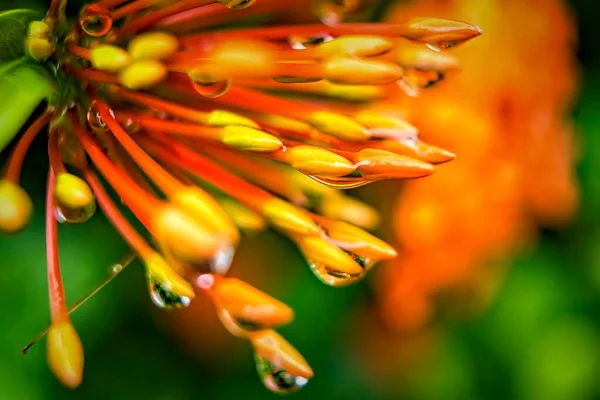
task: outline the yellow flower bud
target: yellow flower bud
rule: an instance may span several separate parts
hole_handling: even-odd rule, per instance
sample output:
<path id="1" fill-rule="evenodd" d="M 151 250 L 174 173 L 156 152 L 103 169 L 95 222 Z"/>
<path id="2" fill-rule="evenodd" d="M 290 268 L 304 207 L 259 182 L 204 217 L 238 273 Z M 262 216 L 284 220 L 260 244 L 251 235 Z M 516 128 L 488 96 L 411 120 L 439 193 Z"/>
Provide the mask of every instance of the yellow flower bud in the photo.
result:
<path id="1" fill-rule="evenodd" d="M 263 205 L 263 213 L 272 225 L 286 232 L 293 232 L 302 235 L 312 235 L 319 234 L 321 231 L 319 227 L 308 215 L 303 209 L 286 202 L 278 198 L 274 198 Z"/>
<path id="2" fill-rule="evenodd" d="M 378 85 L 392 83 L 398 81 L 402 76 L 402 68 L 395 64 L 383 61 L 369 60 L 347 57 L 336 57 L 326 61 L 324 71 L 324 78 L 333 83 L 343 84 L 372 85 Z"/>
<path id="3" fill-rule="evenodd" d="M 276 332 L 272 330 L 263 330 L 251 334 L 250 340 L 256 352 L 259 356 L 276 365 L 283 370 L 297 376 L 309 379 L 314 375 L 313 371 L 300 353 L 280 335 Z"/>
<path id="4" fill-rule="evenodd" d="M 368 130 L 363 126 L 352 119 L 343 115 L 325 111 L 319 111 L 312 114 L 308 122 L 321 132 L 344 140 L 359 141 L 368 140 L 370 137 Z"/>
<path id="5" fill-rule="evenodd" d="M 258 124 L 250 119 L 241 115 L 231 112 L 223 110 L 214 110 L 209 113 L 205 120 L 200 121 L 206 124 L 212 126 L 221 126 L 223 127 L 231 125 L 241 126 L 245 126 L 253 128 L 259 128 Z"/>
<path id="6" fill-rule="evenodd" d="M 83 348 L 81 342 L 77 333 L 70 321 L 67 322 L 53 323 L 49 329 L 47 336 L 47 361 L 51 370 L 60 382 L 66 386 L 73 389 L 77 388 L 81 384 L 83 377 L 83 369 L 84 361 Z"/>
<path id="7" fill-rule="evenodd" d="M 54 191 L 54 195 L 58 206 L 73 209 L 82 209 L 88 207 L 95 199 L 93 192 L 87 183 L 82 179 L 74 175 L 67 173 L 59 173 L 56 178 L 56 183 Z"/>
<path id="8" fill-rule="evenodd" d="M 393 43 L 390 39 L 378 36 L 368 35 L 354 35 L 352 36 L 343 36 L 321 44 L 315 50 L 319 58 L 329 58 L 338 55 L 346 55 L 360 57 L 370 57 L 382 54 L 388 51 L 394 47 Z"/>
<path id="9" fill-rule="evenodd" d="M 168 72 L 166 67 L 160 62 L 152 60 L 144 60 L 142 61 L 137 61 L 121 71 L 119 75 L 119 81 L 126 87 L 131 90 L 135 90 L 148 89 L 157 86 L 166 77 Z"/>
<path id="10" fill-rule="evenodd" d="M 110 72 L 119 72 L 131 64 L 131 57 L 127 51 L 115 46 L 103 44 L 91 49 L 91 58 L 90 60 L 93 67 L 102 70 Z"/>
<path id="11" fill-rule="evenodd" d="M 187 297 L 191 300 L 196 296 L 192 285 L 177 273 L 166 261 L 159 253 L 152 253 L 143 257 L 143 261 L 148 271 L 148 274 L 155 280 L 168 287 L 169 290 L 175 293 L 179 296 Z"/>
<path id="12" fill-rule="evenodd" d="M 47 39 L 45 38 L 30 37 L 25 40 L 25 49 L 27 53 L 33 58 L 38 61 L 42 61 L 47 59 L 54 53 L 55 49 L 55 45 Z"/>
<path id="13" fill-rule="evenodd" d="M 8 180 L 0 180 L 0 232 L 11 233 L 15 233 L 21 231 L 29 223 L 32 212 L 32 204 L 30 199 L 26 192 L 18 185 Z"/>
<path id="14" fill-rule="evenodd" d="M 300 145 L 287 149 L 286 154 L 286 159 L 292 167 L 305 174 L 312 175 L 338 177 L 353 173 L 356 169 L 353 163 L 347 159 L 331 151 L 317 147 L 305 145 Z"/>
<path id="15" fill-rule="evenodd" d="M 149 32 L 138 35 L 129 42 L 128 49 L 129 53 L 134 60 L 144 60 L 148 59 L 153 60 L 160 60 L 169 57 L 178 49 L 179 45 L 177 37 L 169 33 L 163 32 Z"/>
<path id="16" fill-rule="evenodd" d="M 244 126 L 225 126 L 222 131 L 222 142 L 226 145 L 247 151 L 262 152 L 272 152 L 281 148 L 284 144 L 277 137 L 261 130 Z"/>

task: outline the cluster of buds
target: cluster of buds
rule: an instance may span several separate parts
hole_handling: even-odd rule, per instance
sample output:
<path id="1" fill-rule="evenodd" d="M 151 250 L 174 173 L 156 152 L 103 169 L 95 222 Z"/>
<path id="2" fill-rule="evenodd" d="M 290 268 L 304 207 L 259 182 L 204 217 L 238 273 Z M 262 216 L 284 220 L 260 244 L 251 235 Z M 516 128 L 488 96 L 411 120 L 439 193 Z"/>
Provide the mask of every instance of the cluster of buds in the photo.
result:
<path id="1" fill-rule="evenodd" d="M 434 165 L 452 160 L 453 153 L 420 141 L 416 129 L 393 113 L 382 113 L 366 106 L 355 112 L 344 108 L 347 101 L 367 103 L 404 89 L 412 93 L 437 81 L 457 65 L 455 59 L 439 50 L 452 47 L 481 34 L 478 27 L 456 21 L 418 18 L 401 24 L 311 24 L 210 31 L 210 23 L 226 23 L 245 18 L 252 0 L 99 0 L 85 7 L 74 24 L 60 23 L 65 1 L 53 1 L 45 20 L 36 22 L 30 33 L 43 27 L 49 46 L 25 44 L 33 57 L 56 62 L 64 73 L 76 78 L 75 99 L 67 104 L 52 104 L 26 131 L 15 145 L 0 182 L 0 231 L 12 233 L 24 229 L 32 214 L 31 203 L 19 184 L 20 169 L 30 143 L 47 123 L 49 127 L 48 153 L 50 162 L 46 204 L 48 271 L 52 323 L 47 333 L 48 362 L 53 372 L 66 386 L 77 387 L 82 380 L 83 356 L 80 340 L 70 320 L 61 278 L 57 245 L 57 223 L 84 223 L 95 213 L 96 203 L 136 255 L 113 268 L 105 284 L 137 257 L 144 263 L 151 300 L 161 308 L 187 307 L 198 292 L 209 295 L 224 325 L 234 335 L 249 340 L 255 350 L 259 374 L 268 389 L 287 393 L 303 386 L 314 374 L 302 356 L 273 329 L 294 319 L 291 308 L 237 279 L 225 277 L 242 234 L 252 233 L 270 226 L 294 240 L 316 276 L 330 286 L 344 286 L 362 279 L 377 261 L 395 258 L 396 250 L 366 231 L 375 227 L 379 218 L 372 208 L 336 190 L 358 187 L 378 180 L 419 178 L 433 173 Z M 133 228 L 104 187 L 106 181 L 152 237 L 151 243 Z M 257 0 L 252 8 L 254 13 L 287 13 L 280 0 Z M 334 1 L 325 7 L 327 18 L 359 3 Z M 320 100 L 287 99 L 273 92 L 282 92 L 299 95 L 318 95 Z M 286 5 L 307 6 L 310 0 L 295 0 Z M 57 32 L 62 25 L 71 26 L 67 32 Z"/>

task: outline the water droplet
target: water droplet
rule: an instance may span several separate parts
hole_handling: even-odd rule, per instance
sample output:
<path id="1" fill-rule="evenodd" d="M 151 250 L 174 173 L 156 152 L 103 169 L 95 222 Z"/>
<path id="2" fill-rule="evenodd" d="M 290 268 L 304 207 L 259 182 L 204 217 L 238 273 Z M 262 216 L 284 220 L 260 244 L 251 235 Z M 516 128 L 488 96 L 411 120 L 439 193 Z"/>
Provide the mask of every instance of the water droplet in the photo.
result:
<path id="1" fill-rule="evenodd" d="M 155 280 L 148 276 L 149 291 L 150 297 L 153 303 L 158 307 L 162 309 L 170 309 L 188 307 L 191 301 L 190 298 L 184 296 L 180 296 L 176 293 L 170 290 L 167 284 L 162 283 Z"/>
<path id="2" fill-rule="evenodd" d="M 331 177 L 309 176 L 309 177 L 318 182 L 326 186 L 331 188 L 345 190 L 357 188 L 367 185 L 374 181 L 370 179 L 366 179 L 359 171 L 349 175 L 341 177 Z"/>
<path id="3" fill-rule="evenodd" d="M 452 41 L 445 41 L 441 42 L 435 43 L 430 43 L 426 44 L 427 47 L 432 50 L 437 51 L 443 51 L 454 47 L 461 43 L 462 42 Z"/>
<path id="4" fill-rule="evenodd" d="M 225 94 L 229 89 L 231 85 L 231 80 L 223 80 L 221 81 L 212 82 L 206 83 L 202 82 L 192 81 L 195 90 L 200 94 L 206 97 L 210 98 L 214 98 L 219 97 Z"/>
<path id="5" fill-rule="evenodd" d="M 73 224 L 79 224 L 87 222 L 95 213 L 96 209 L 96 202 L 92 201 L 88 206 L 81 208 L 77 209 L 73 209 L 68 207 L 62 206 L 56 206 L 55 211 L 55 216 L 58 222 L 62 224 L 64 223 Z"/>
<path id="6" fill-rule="evenodd" d="M 313 36 L 300 36 L 296 35 L 288 38 L 288 42 L 292 48 L 297 50 L 301 50 L 316 46 L 334 39 L 334 37 L 328 34 L 324 33 L 324 34 Z"/>
<path id="7" fill-rule="evenodd" d="M 94 133 L 98 134 L 102 134 L 108 132 L 108 127 L 102 119 L 98 111 L 94 102 L 93 101 L 88 109 L 86 114 L 86 118 L 87 124 Z"/>
<path id="8" fill-rule="evenodd" d="M 220 3 L 231 9 L 241 9 L 246 8 L 250 6 L 255 3 L 256 0 L 219 0 Z"/>
<path id="9" fill-rule="evenodd" d="M 444 79 L 445 75 L 444 73 L 440 71 L 419 69 L 417 68 L 404 68 L 403 73 L 402 82 L 409 87 L 413 87 L 417 89 L 427 88 L 432 86 Z"/>
<path id="10" fill-rule="evenodd" d="M 209 265 L 211 272 L 221 275 L 225 275 L 228 271 L 235 255 L 235 247 L 230 244 L 220 248 L 210 261 Z"/>
<path id="11" fill-rule="evenodd" d="M 321 0 L 318 4 L 318 16 L 324 24 L 331 26 L 337 25 L 343 22 L 348 14 L 357 11 L 361 5 L 361 0 Z"/>
<path id="12" fill-rule="evenodd" d="M 112 27 L 113 22 L 111 12 L 106 8 L 97 4 L 93 4 L 84 8 L 79 17 L 79 23 L 83 31 L 90 36 L 95 37 L 101 37 L 106 35 Z"/>
<path id="13" fill-rule="evenodd" d="M 320 281 L 330 286 L 337 287 L 341 287 L 354 284 L 362 280 L 375 263 L 375 261 L 369 259 L 358 255 L 346 250 L 343 250 L 349 255 L 364 269 L 360 274 L 352 274 L 336 271 L 321 263 L 314 262 L 313 260 L 307 259 L 307 261 L 311 270 Z"/>
<path id="14" fill-rule="evenodd" d="M 229 333 L 237 337 L 242 338 L 246 337 L 247 333 L 262 330 L 268 327 L 257 324 L 251 321 L 245 320 L 237 317 L 224 308 L 221 307 L 218 311 L 218 316 L 222 324 Z"/>
<path id="15" fill-rule="evenodd" d="M 308 379 L 303 377 L 297 376 L 283 369 L 259 355 L 255 354 L 256 367 L 259 377 L 266 388 L 272 392 L 278 394 L 286 394 L 295 392 L 301 389 L 308 383 Z"/>

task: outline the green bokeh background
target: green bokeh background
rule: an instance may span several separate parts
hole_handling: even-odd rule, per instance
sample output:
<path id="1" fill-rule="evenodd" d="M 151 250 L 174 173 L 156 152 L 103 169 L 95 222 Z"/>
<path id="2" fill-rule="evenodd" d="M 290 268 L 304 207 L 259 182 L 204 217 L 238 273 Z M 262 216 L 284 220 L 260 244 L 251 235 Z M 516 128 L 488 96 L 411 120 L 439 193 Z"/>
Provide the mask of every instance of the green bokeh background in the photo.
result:
<path id="1" fill-rule="evenodd" d="M 522 399 L 559 400 L 600 399 L 600 221 L 600 26 L 598 19 L 600 4 L 595 0 L 573 0 L 580 24 L 580 59 L 583 66 L 583 90 L 574 116 L 581 134 L 583 156 L 578 169 L 584 198 L 580 214 L 568 230 L 544 233 L 539 247 L 517 257 L 497 298 L 483 315 L 469 320 L 444 317 L 438 349 L 415 366 L 408 380 L 391 379 L 388 385 L 374 385 L 347 346 L 354 332 L 347 327 L 357 304 L 369 304 L 370 295 L 367 283 L 343 290 L 326 288 L 313 277 L 292 245 L 271 231 L 243 244 L 240 257 L 253 257 L 259 248 L 270 255 L 256 262 L 260 281 L 273 287 L 271 293 L 296 309 L 296 321 L 280 331 L 307 357 L 317 375 L 295 398 L 370 399 Z M 171 400 L 231 398 L 250 399 L 276 398 L 262 387 L 254 370 L 251 348 L 233 338 L 227 338 L 227 350 L 216 358 L 199 361 L 188 354 L 156 321 L 160 316 L 149 306 L 140 265 L 134 265 L 72 317 L 84 343 L 86 362 L 84 383 L 79 390 L 69 391 L 58 384 L 46 368 L 44 344 L 34 347 L 26 357 L 19 350 L 48 324 L 43 217 L 44 182 L 47 162 L 43 139 L 36 141 L 24 169 L 24 187 L 33 197 L 37 213 L 29 230 L 15 237 L 0 237 L 0 320 L 0 400 L 83 399 L 126 399 Z M 62 226 L 60 232 L 63 273 L 69 300 L 73 301 L 102 279 L 107 268 L 126 253 L 126 247 L 100 214 L 83 226 Z M 14 6 L 14 2 L 0 1 L 0 6 Z M 19 1 L 20 8 L 36 0 Z M 207 323 L 214 321 L 214 315 L 206 315 Z M 245 278 L 252 282 L 252 276 L 245 272 Z"/>

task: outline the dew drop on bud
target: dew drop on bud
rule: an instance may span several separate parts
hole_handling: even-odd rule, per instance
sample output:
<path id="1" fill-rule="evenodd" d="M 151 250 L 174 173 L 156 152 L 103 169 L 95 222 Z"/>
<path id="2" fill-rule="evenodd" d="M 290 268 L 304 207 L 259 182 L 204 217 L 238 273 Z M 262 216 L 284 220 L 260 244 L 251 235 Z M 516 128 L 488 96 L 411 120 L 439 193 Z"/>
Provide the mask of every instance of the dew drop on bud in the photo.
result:
<path id="1" fill-rule="evenodd" d="M 301 389 L 308 383 L 308 379 L 303 377 L 297 376 L 283 369 L 259 355 L 255 354 L 256 367 L 259 377 L 266 388 L 272 392 L 278 394 L 286 394 L 295 392 Z"/>
<path id="2" fill-rule="evenodd" d="M 112 27 L 113 22 L 111 13 L 108 9 L 98 4 L 91 4 L 82 11 L 79 18 L 79 24 L 83 31 L 90 36 L 95 37 L 101 37 L 106 35 Z"/>
<path id="3" fill-rule="evenodd" d="M 403 73 L 402 80 L 403 84 L 409 87 L 417 89 L 421 89 L 428 88 L 434 85 L 444 79 L 445 75 L 444 73 L 440 71 L 419 69 L 417 68 L 404 68 Z"/>
<path id="4" fill-rule="evenodd" d="M 179 295 L 168 288 L 167 285 L 148 277 L 149 292 L 151 300 L 158 308 L 165 309 L 171 309 L 187 307 L 191 301 L 188 297 Z"/>
<path id="5" fill-rule="evenodd" d="M 205 83 L 203 82 L 192 81 L 194 89 L 200 94 L 206 97 L 210 98 L 214 98 L 219 97 L 225 94 L 229 89 L 231 85 L 230 80 L 223 80 L 221 81 Z"/>
<path id="6" fill-rule="evenodd" d="M 315 36 L 302 36 L 296 35 L 288 37 L 288 42 L 292 48 L 297 50 L 301 50 L 317 46 L 323 43 L 331 41 L 335 38 L 328 34 L 322 34 Z"/>
<path id="7" fill-rule="evenodd" d="M 56 206 L 55 211 L 55 216 L 57 221 L 62 224 L 81 224 L 86 222 L 95 214 L 96 210 L 96 201 L 91 201 L 88 206 L 81 208 L 71 208 L 64 206 Z"/>
<path id="8" fill-rule="evenodd" d="M 224 328 L 231 334 L 239 338 L 244 338 L 250 332 L 255 332 L 260 330 L 265 329 L 265 326 L 260 325 L 251 321 L 249 321 L 236 317 L 226 309 L 222 307 L 220 307 L 217 314 Z"/>
<path id="9" fill-rule="evenodd" d="M 98 134 L 102 134 L 108 132 L 108 127 L 102 119 L 93 101 L 88 109 L 86 114 L 86 118 L 87 124 L 94 133 Z"/>
<path id="10" fill-rule="evenodd" d="M 360 274 L 352 274 L 335 271 L 321 263 L 317 263 L 309 259 L 307 261 L 311 270 L 319 280 L 328 285 L 334 287 L 341 287 L 354 284 L 362 280 L 373 266 L 375 262 L 369 259 L 362 257 L 350 252 L 346 251 L 354 260 L 357 263 L 364 269 Z"/>
<path id="11" fill-rule="evenodd" d="M 460 44 L 455 41 L 446 41 L 444 42 L 434 43 L 430 43 L 426 44 L 427 47 L 432 50 L 437 51 L 442 51 L 450 49 Z"/>
<path id="12" fill-rule="evenodd" d="M 372 180 L 364 178 L 358 171 L 353 174 L 347 176 L 339 177 L 332 177 L 312 176 L 308 176 L 317 182 L 318 182 L 330 188 L 342 190 L 347 190 L 361 187 L 369 184 L 373 182 Z"/>
<path id="13" fill-rule="evenodd" d="M 235 255 L 235 248 L 233 245 L 229 244 L 218 250 L 217 252 L 209 262 L 210 271 L 219 275 L 223 275 L 227 274 L 232 263 L 233 259 Z"/>

